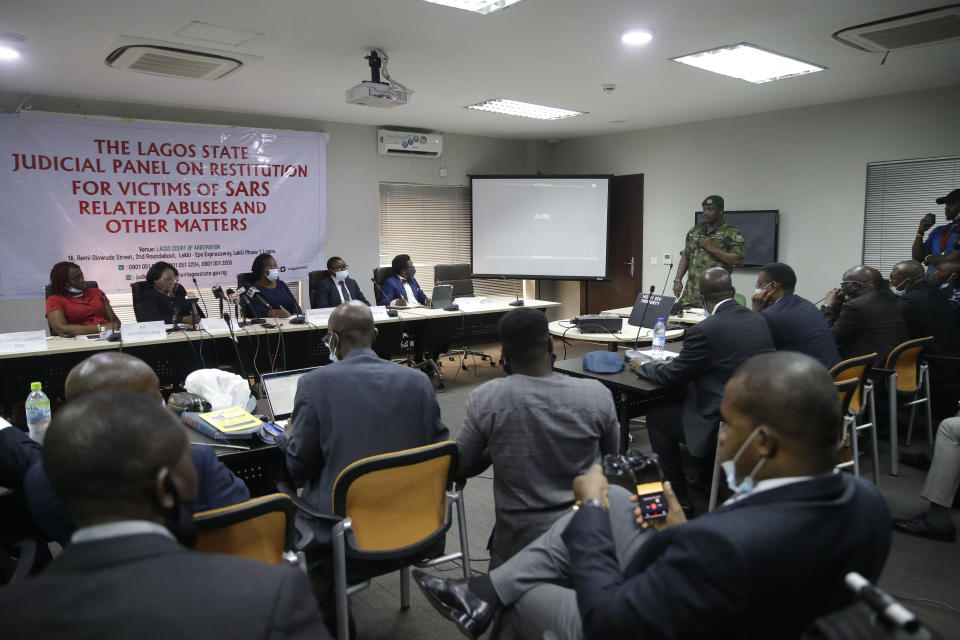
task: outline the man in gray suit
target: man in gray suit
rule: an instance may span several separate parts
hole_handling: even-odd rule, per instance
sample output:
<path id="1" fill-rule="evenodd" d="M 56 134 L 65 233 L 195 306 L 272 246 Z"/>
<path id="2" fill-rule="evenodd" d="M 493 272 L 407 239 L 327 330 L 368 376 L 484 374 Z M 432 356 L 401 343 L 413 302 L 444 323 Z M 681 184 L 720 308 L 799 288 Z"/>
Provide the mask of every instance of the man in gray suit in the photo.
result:
<path id="1" fill-rule="evenodd" d="M 611 392 L 598 381 L 571 377 L 552 372 L 553 349 L 546 318 L 542 311 L 521 307 L 506 314 L 498 325 L 507 377 L 487 382 L 468 396 L 464 421 L 457 437 L 459 467 L 455 475 L 462 478 L 477 475 L 492 464 L 494 469 L 495 530 L 491 543 L 491 567 L 497 566 L 546 531 L 574 502 L 568 489 L 573 479 L 601 460 L 601 455 L 618 453 L 619 425 Z"/>
<path id="2" fill-rule="evenodd" d="M 73 400 L 55 414 L 45 440 L 43 462 L 54 488 L 79 525 L 68 548 L 41 574 L 0 591 L 0 616 L 5 640 L 51 639 L 88 640 L 115 637 L 162 640 L 170 638 L 329 639 L 304 575 L 292 567 L 277 567 L 239 557 L 187 551 L 195 535 L 190 505 L 197 495 L 197 476 L 186 434 L 176 418 L 154 401 L 140 394 L 109 391 L 88 394 Z"/>
<path id="3" fill-rule="evenodd" d="M 330 512 L 332 491 L 335 480 L 344 468 L 362 458 L 426 445 L 448 439 L 448 430 L 442 421 L 434 390 L 428 377 L 421 372 L 380 358 L 372 349 L 377 333 L 370 308 L 361 302 L 354 300 L 339 305 L 330 316 L 326 341 L 333 363 L 308 373 L 299 381 L 295 397 L 291 430 L 279 436 L 277 444 L 285 454 L 287 467 L 292 477 L 307 482 L 301 497 L 321 511 Z M 330 547 L 330 526 L 306 515 L 298 514 L 314 530 L 314 552 L 325 553 Z"/>

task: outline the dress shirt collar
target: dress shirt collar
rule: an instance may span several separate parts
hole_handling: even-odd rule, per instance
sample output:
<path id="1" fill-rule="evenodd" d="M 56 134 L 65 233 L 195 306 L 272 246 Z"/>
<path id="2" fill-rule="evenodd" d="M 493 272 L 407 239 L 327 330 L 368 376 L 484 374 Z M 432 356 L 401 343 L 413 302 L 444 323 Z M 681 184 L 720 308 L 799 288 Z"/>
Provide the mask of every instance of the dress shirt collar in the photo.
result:
<path id="1" fill-rule="evenodd" d="M 125 520 L 86 527 L 77 530 L 71 537 L 71 543 L 78 543 L 89 542 L 118 537 L 145 534 L 155 534 L 162 535 L 172 540 L 176 540 L 170 531 L 159 523 L 141 520 Z"/>
<path id="2" fill-rule="evenodd" d="M 755 486 L 752 492 L 742 495 L 737 494 L 725 501 L 723 505 L 728 505 L 748 498 L 759 493 L 775 489 L 792 484 L 811 480 L 819 476 L 795 476 L 793 477 L 788 477 L 772 478 L 759 481 Z"/>
<path id="3" fill-rule="evenodd" d="M 732 298 L 729 298 L 722 300 L 716 304 L 711 314 L 712 315 L 713 315 L 717 313 L 721 306 L 730 301 L 731 301 L 735 300 Z"/>

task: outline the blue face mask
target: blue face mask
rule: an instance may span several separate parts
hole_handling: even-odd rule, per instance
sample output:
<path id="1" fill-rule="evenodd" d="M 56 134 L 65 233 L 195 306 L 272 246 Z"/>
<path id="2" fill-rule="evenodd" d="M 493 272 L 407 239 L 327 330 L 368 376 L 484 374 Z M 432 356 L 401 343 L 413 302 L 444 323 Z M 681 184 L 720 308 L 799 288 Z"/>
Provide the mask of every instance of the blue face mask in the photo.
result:
<path id="1" fill-rule="evenodd" d="M 412 266 L 406 269 L 406 276 L 409 280 L 409 278 L 413 278 L 416 272 L 416 268 Z"/>
<path id="2" fill-rule="evenodd" d="M 335 279 L 339 282 L 343 282 L 348 278 L 349 274 L 348 270 L 339 271 L 334 273 Z"/>
<path id="3" fill-rule="evenodd" d="M 732 459 L 721 462 L 721 466 L 725 473 L 725 477 L 729 488 L 737 495 L 741 496 L 751 494 L 754 488 L 754 477 L 757 472 L 766 461 L 765 457 L 760 459 L 748 476 L 738 483 L 736 477 L 736 462 L 749 444 L 759 431 L 759 427 L 756 427 L 749 437 L 744 441 Z"/>

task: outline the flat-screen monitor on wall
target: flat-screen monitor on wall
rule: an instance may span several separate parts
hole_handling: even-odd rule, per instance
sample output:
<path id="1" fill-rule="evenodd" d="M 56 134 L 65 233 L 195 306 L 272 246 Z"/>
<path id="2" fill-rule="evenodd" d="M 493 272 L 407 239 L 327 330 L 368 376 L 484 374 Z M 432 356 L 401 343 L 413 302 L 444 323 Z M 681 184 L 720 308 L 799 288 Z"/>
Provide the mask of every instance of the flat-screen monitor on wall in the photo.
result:
<path id="1" fill-rule="evenodd" d="M 610 175 L 598 176 L 471 176 L 472 207 L 472 264 L 475 277 L 496 277 L 550 279 L 607 279 L 608 212 Z"/>
<path id="2" fill-rule="evenodd" d="M 727 210 L 723 213 L 725 222 L 735 227 L 741 231 L 744 237 L 745 247 L 745 261 L 739 266 L 750 267 L 758 267 L 768 263 L 777 262 L 778 250 L 778 234 L 779 210 L 758 210 L 736 211 Z M 696 211 L 695 216 L 695 225 L 703 225 L 702 211 Z"/>

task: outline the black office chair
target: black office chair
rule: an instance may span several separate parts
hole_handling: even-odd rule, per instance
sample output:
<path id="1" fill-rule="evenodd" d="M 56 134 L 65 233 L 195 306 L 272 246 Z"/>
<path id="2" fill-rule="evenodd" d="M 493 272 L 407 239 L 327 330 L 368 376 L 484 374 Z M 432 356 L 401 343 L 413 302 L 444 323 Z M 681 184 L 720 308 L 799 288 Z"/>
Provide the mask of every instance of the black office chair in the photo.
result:
<path id="1" fill-rule="evenodd" d="M 472 277 L 472 265 L 468 263 L 459 263 L 457 264 L 439 264 L 434 266 L 434 277 L 436 285 L 446 284 L 453 286 L 454 298 L 471 297 L 475 295 Z M 494 359 L 489 355 L 479 351 L 475 351 L 467 347 L 466 341 L 469 334 L 470 325 L 469 318 L 465 317 L 461 323 L 463 348 L 448 350 L 446 354 L 452 362 L 459 355 L 462 367 L 465 371 L 468 367 L 464 361 L 468 356 L 479 356 L 481 361 L 488 360 L 492 366 L 496 366 Z"/>
<path id="2" fill-rule="evenodd" d="M 328 275 L 328 270 L 315 270 L 308 273 L 308 289 L 310 304 L 311 308 L 318 308 L 316 301 L 316 290 L 322 279 Z"/>
<path id="3" fill-rule="evenodd" d="M 392 267 L 378 267 L 373 270 L 373 276 L 372 280 L 374 285 L 374 294 L 376 297 L 376 303 L 378 306 L 384 297 L 383 285 L 387 279 L 393 275 Z"/>
<path id="4" fill-rule="evenodd" d="M 132 303 L 134 310 L 135 319 L 139 322 L 143 321 L 141 318 L 137 308 L 138 303 L 140 300 L 143 290 L 148 286 L 145 281 L 130 282 Z M 176 285 L 177 289 L 177 296 L 182 295 L 186 296 L 186 289 L 179 283 Z M 194 313 L 198 314 L 201 318 L 204 315 L 199 310 L 199 308 L 195 308 Z"/>

